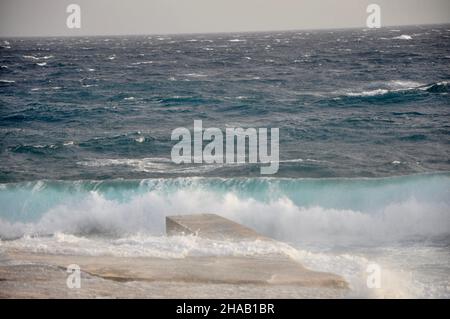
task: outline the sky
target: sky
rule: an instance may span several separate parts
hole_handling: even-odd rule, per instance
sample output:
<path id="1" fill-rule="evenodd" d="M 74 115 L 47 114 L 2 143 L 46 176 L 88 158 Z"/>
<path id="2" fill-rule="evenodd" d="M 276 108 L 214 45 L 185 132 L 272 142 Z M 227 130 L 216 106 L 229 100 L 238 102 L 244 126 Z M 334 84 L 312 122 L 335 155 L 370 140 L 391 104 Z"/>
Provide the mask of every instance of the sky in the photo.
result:
<path id="1" fill-rule="evenodd" d="M 390 26 L 420 24 L 450 23 L 450 0 L 0 0 L 0 36 L 70 36 L 103 35 L 156 34 L 262 31 L 365 27 L 368 14 L 365 9 L 373 2 L 381 7 L 381 26 Z M 81 9 L 81 28 L 70 29 L 66 25 L 66 20 L 69 15 L 66 11 L 68 4 L 78 4 Z"/>

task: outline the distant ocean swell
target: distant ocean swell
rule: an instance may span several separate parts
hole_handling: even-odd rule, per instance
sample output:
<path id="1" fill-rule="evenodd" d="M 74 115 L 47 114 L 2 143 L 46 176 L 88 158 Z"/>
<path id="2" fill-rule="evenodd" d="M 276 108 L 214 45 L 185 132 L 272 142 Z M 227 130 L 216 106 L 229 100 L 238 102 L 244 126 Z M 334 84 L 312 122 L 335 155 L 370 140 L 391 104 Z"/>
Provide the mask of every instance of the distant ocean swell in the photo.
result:
<path id="1" fill-rule="evenodd" d="M 369 89 L 358 92 L 346 92 L 344 95 L 348 97 L 369 97 L 389 95 L 385 97 L 393 98 L 396 95 L 401 97 L 403 95 L 407 96 L 408 94 L 413 95 L 426 95 L 430 93 L 433 94 L 448 94 L 450 89 L 448 81 L 435 82 L 427 84 L 421 84 L 417 82 L 407 81 L 391 81 L 380 86 L 380 88 Z"/>
<path id="2" fill-rule="evenodd" d="M 164 216 L 172 214 L 183 214 L 207 212 L 220 214 L 254 228 L 267 235 L 291 242 L 335 244 L 340 243 L 370 244 L 386 241 L 391 242 L 420 239 L 436 240 L 450 236 L 450 174 L 422 175 L 373 179 L 345 179 L 215 178 L 189 178 L 95 181 L 42 181 L 12 184 L 1 184 L 0 189 L 0 239 L 5 240 L 19 238 L 23 236 L 48 235 L 59 233 L 114 238 L 140 235 L 159 236 L 164 234 Z"/>
<path id="3" fill-rule="evenodd" d="M 192 128 L 193 119 L 202 119 L 205 127 L 264 127 L 280 129 L 280 168 L 276 177 L 297 178 L 385 177 L 450 171 L 449 150 L 449 25 L 436 25 L 366 30 L 334 30 L 202 35 L 7 39 L 0 40 L 0 50 L 3 58 L 0 64 L 0 183 L 46 180 L 96 180 L 189 177 L 260 177 L 259 167 L 254 165 L 220 165 L 178 166 L 168 161 L 173 143 L 170 139 L 172 130 L 178 127 Z"/>

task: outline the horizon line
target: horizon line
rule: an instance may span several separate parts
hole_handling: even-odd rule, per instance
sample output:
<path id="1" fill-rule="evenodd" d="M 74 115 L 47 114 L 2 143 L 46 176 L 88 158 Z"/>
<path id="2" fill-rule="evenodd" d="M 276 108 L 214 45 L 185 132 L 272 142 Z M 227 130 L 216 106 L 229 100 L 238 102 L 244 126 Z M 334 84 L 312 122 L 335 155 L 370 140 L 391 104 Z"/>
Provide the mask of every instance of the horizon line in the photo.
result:
<path id="1" fill-rule="evenodd" d="M 367 26 L 355 27 L 330 27 L 319 28 L 287 29 L 263 30 L 226 31 L 208 32 L 190 32 L 168 33 L 153 33 L 109 34 L 97 34 L 85 35 L 81 34 L 75 35 L 5 35 L 0 35 L 0 39 L 25 38 L 71 38 L 94 37 L 122 37 L 131 36 L 129 37 L 138 36 L 181 36 L 192 35 L 237 34 L 260 33 L 289 32 L 311 31 L 309 32 L 318 31 L 345 30 L 381 30 L 386 28 L 401 27 L 412 27 L 446 25 L 450 25 L 450 20 L 449 22 L 435 23 L 411 24 L 389 25 L 385 25 L 379 28 L 368 28 Z"/>

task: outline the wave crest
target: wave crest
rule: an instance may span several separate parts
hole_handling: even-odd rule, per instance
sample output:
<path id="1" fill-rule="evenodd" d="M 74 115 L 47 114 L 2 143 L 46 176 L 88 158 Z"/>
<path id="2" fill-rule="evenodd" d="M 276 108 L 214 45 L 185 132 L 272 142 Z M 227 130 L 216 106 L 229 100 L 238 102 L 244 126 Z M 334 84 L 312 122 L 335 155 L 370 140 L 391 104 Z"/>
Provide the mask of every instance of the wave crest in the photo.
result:
<path id="1" fill-rule="evenodd" d="M 450 222 L 449 177 L 445 175 L 407 178 L 372 180 L 327 180 L 239 179 L 203 179 L 199 178 L 147 180 L 131 183 L 104 184 L 100 182 L 69 184 L 62 188 L 60 183 L 48 183 L 8 186 L 0 190 L 0 199 L 4 204 L 0 211 L 0 238 L 7 239 L 36 234 L 47 235 L 59 232 L 87 236 L 121 237 L 141 233 L 151 235 L 164 235 L 164 219 L 166 215 L 177 214 L 216 213 L 254 228 L 264 234 L 289 242 L 340 243 L 364 243 L 406 240 L 417 238 L 446 236 L 450 235 Z"/>

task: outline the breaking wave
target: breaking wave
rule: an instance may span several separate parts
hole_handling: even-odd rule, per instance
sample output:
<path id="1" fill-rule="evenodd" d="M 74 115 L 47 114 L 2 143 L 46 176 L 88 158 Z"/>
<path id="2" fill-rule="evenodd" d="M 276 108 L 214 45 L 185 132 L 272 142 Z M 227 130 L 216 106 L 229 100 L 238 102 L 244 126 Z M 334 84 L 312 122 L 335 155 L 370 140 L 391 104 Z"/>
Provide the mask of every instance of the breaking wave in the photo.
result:
<path id="1" fill-rule="evenodd" d="M 187 178 L 137 180 L 133 181 L 81 181 L 77 182 L 47 181 L 0 185 L 0 239 L 12 239 L 30 235 L 51 235 L 59 232 L 76 235 L 115 238 L 140 234 L 155 236 L 164 234 L 164 216 L 175 214 L 216 213 L 254 228 L 264 234 L 290 242 L 309 242 L 330 244 L 345 243 L 367 243 L 445 237 L 450 235 L 450 176 L 445 174 L 374 179 L 325 179 Z"/>
<path id="2" fill-rule="evenodd" d="M 392 81 L 378 88 L 364 90 L 356 92 L 345 92 L 343 96 L 350 97 L 372 97 L 385 96 L 392 97 L 398 95 L 407 94 L 442 93 L 449 93 L 449 83 L 446 81 L 437 82 L 426 84 L 421 84 L 417 82 L 409 81 Z"/>

